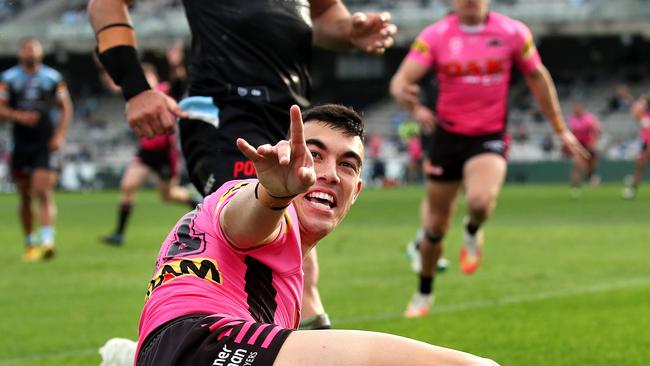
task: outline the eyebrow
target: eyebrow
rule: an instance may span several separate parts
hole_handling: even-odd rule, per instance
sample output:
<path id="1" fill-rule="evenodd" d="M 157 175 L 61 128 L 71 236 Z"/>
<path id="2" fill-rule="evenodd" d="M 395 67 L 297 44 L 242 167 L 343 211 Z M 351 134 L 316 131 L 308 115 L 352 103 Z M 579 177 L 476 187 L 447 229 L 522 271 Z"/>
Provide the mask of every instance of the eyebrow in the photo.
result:
<path id="1" fill-rule="evenodd" d="M 362 160 L 360 156 L 356 152 L 349 150 L 342 154 L 342 156 L 346 158 L 350 158 L 355 159 L 357 163 L 360 168 L 362 165 Z M 317 139 L 307 139 L 306 142 L 307 145 L 313 145 L 325 151 L 329 151 L 327 147 L 321 140 Z"/>

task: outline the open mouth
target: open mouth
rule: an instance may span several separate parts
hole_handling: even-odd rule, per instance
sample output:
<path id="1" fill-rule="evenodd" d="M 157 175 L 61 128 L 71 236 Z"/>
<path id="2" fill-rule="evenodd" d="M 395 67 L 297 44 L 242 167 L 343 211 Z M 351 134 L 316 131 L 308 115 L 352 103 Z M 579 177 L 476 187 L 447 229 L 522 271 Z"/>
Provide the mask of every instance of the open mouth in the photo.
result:
<path id="1" fill-rule="evenodd" d="M 318 191 L 314 191 L 309 193 L 304 198 L 317 205 L 322 206 L 327 209 L 332 209 L 336 207 L 336 201 L 333 195 L 324 192 Z"/>

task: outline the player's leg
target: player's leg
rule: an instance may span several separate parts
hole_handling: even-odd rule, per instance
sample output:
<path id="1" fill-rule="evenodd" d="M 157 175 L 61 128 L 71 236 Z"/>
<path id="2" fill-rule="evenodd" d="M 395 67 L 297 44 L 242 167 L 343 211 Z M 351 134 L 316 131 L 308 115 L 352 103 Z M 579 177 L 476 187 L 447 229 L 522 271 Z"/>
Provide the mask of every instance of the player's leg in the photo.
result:
<path id="1" fill-rule="evenodd" d="M 414 239 L 408 242 L 406 248 L 406 252 L 410 261 L 412 272 L 419 273 L 421 269 L 421 264 L 420 247 L 426 231 L 425 228 L 427 224 L 431 221 L 429 205 L 427 201 L 426 194 L 420 202 L 420 227 L 417 232 Z M 422 160 L 422 174 L 425 180 L 428 175 L 431 168 L 431 161 L 427 158 Z M 437 263 L 437 272 L 444 272 L 448 267 L 448 260 L 443 257 L 440 257 Z"/>
<path id="2" fill-rule="evenodd" d="M 636 197 L 637 190 L 642 178 L 645 166 L 650 159 L 650 144 L 645 143 L 642 150 L 639 154 L 635 162 L 635 166 L 632 180 L 628 186 L 623 190 L 622 197 L 625 199 L 632 199 Z"/>
<path id="3" fill-rule="evenodd" d="M 25 238 L 25 244 L 26 246 L 23 258 L 26 261 L 32 261 L 39 260 L 41 256 L 41 252 L 37 247 L 36 236 L 33 232 L 33 224 L 34 216 L 32 200 L 31 175 L 16 173 L 14 176 L 14 180 L 19 196 L 19 215 L 21 224 Z"/>
<path id="4" fill-rule="evenodd" d="M 120 185 L 120 201 L 118 209 L 118 214 L 116 226 L 113 232 L 109 235 L 103 237 L 102 241 L 108 244 L 117 246 L 122 245 L 124 233 L 130 216 L 132 212 L 137 191 L 149 176 L 151 169 L 136 158 L 129 163 L 122 177 Z"/>
<path id="5" fill-rule="evenodd" d="M 159 179 L 157 184 L 160 197 L 162 201 L 167 202 L 183 204 L 187 205 L 192 206 L 193 199 L 189 191 L 183 187 L 179 185 L 179 181 L 178 177 L 172 177 L 168 179 Z"/>
<path id="6" fill-rule="evenodd" d="M 319 266 L 317 256 L 316 248 L 313 248 L 307 256 L 303 260 L 304 285 L 301 315 L 300 329 L 327 329 L 331 328 L 331 322 L 323 306 L 317 286 L 319 275 Z"/>
<path id="7" fill-rule="evenodd" d="M 494 361 L 451 349 L 435 346 L 422 342 L 403 337 L 383 333 L 360 331 L 336 330 L 324 330 L 322 331 L 297 331 L 290 334 L 282 345 L 273 365 L 277 366 L 294 365 L 324 366 L 335 365 L 342 366 L 363 365 L 376 366 L 387 365 L 414 366 L 418 365 L 445 366 L 498 366 Z"/>
<path id="8" fill-rule="evenodd" d="M 49 258 L 53 256 L 55 243 L 54 238 L 55 234 L 56 206 L 54 199 L 54 187 L 58 179 L 58 174 L 56 171 L 44 168 L 36 168 L 32 174 L 32 189 L 38 202 L 39 208 L 40 237 L 42 244 L 44 258 Z"/>
<path id="9" fill-rule="evenodd" d="M 461 187 L 461 181 L 438 181 L 430 180 L 427 184 L 427 199 L 430 220 L 425 225 L 425 234 L 420 246 L 421 260 L 421 266 L 418 289 L 413 296 L 405 312 L 405 317 L 419 317 L 427 315 L 430 307 L 434 300 L 434 285 L 437 262 L 441 257 L 443 249 L 443 239 L 449 227 L 454 214 L 456 198 Z"/>
<path id="10" fill-rule="evenodd" d="M 495 153 L 483 153 L 470 158 L 464 166 L 464 178 L 466 189 L 466 197 L 468 213 L 465 223 L 465 244 L 461 253 L 461 268 L 465 274 L 472 274 L 480 264 L 481 258 L 482 234 L 481 227 L 492 213 L 496 205 L 497 198 L 506 176 L 507 163 L 504 157 Z"/>

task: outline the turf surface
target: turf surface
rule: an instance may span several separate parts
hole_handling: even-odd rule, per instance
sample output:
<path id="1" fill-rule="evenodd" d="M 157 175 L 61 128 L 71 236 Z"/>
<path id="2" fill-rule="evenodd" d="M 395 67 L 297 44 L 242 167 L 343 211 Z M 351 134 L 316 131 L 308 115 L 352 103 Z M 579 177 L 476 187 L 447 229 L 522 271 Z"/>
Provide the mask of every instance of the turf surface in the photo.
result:
<path id="1" fill-rule="evenodd" d="M 571 200 L 565 186 L 508 186 L 504 190 L 494 217 L 487 226 L 484 264 L 474 276 L 461 275 L 457 262 L 461 233 L 459 225 L 464 210 L 462 201 L 446 242 L 451 268 L 437 278 L 437 299 L 432 314 L 425 319 L 407 320 L 400 316 L 414 289 L 417 277 L 409 270 L 403 247 L 417 227 L 417 207 L 423 191 L 420 187 L 365 191 L 339 229 L 319 245 L 322 297 L 336 327 L 390 332 L 490 357 L 504 365 L 607 366 L 650 365 L 650 193 L 643 190 L 634 202 L 619 199 L 619 185 L 586 190 L 579 199 Z M 160 242 L 185 208 L 161 204 L 154 192 L 141 192 L 129 226 L 126 242 L 120 249 L 98 243 L 98 237 L 113 229 L 117 206 L 115 192 L 97 193 L 58 193 L 59 217 L 57 228 L 58 255 L 52 262 L 29 264 L 21 262 L 22 246 L 14 195 L 0 195 L 0 240 L 2 244 L 0 275 L 0 335 L 0 365 L 99 365 L 96 349 L 111 336 L 136 338 L 137 321 Z"/>

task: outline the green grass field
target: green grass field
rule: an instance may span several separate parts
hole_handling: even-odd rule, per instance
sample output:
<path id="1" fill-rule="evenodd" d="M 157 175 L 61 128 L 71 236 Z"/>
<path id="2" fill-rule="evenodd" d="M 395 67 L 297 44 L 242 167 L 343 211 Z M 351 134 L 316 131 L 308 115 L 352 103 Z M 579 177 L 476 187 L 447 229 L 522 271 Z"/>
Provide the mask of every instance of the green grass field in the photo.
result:
<path id="1" fill-rule="evenodd" d="M 461 275 L 457 263 L 461 234 L 462 203 L 447 241 L 447 257 L 453 266 L 437 278 L 437 301 L 432 314 L 425 319 L 407 320 L 400 316 L 414 289 L 417 277 L 410 272 L 403 248 L 418 226 L 417 207 L 423 191 L 420 187 L 365 191 L 337 232 L 319 244 L 322 297 L 336 327 L 389 332 L 490 357 L 503 365 L 552 366 L 650 366 L 650 191 L 642 190 L 637 200 L 630 202 L 619 199 L 619 185 L 586 190 L 578 200 L 570 199 L 566 186 L 509 186 L 504 189 L 495 215 L 486 228 L 486 247 L 483 267 L 473 276 Z M 0 280 L 0 365 L 98 365 L 100 361 L 96 349 L 112 336 L 136 338 L 139 314 L 159 244 L 185 208 L 163 205 L 153 192 L 142 192 L 132 218 L 124 248 L 113 248 L 98 243 L 98 237 L 112 229 L 116 214 L 116 192 L 80 194 L 58 193 L 59 217 L 57 228 L 58 255 L 52 262 L 27 264 L 20 261 L 23 248 L 16 212 L 16 196 L 0 194 L 0 239 L 2 243 Z"/>

